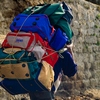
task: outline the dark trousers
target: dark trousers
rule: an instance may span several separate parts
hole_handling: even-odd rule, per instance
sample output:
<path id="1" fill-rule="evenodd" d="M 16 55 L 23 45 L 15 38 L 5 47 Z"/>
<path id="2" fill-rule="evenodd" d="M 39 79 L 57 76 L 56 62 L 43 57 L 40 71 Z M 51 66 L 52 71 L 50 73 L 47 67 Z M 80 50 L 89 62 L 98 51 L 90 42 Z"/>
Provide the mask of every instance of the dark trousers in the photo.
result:
<path id="1" fill-rule="evenodd" d="M 54 93 L 49 91 L 42 91 L 40 92 L 36 91 L 38 92 L 29 93 L 30 99 L 31 100 L 54 100 Z"/>

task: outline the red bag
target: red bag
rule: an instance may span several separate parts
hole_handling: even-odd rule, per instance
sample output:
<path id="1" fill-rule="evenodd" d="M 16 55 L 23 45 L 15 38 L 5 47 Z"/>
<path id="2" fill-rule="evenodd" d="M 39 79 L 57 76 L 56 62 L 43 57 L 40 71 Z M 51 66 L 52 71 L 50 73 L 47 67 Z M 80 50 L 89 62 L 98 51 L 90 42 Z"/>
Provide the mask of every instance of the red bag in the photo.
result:
<path id="1" fill-rule="evenodd" d="M 45 51 L 45 53 L 42 58 L 42 60 L 47 61 L 45 62 L 49 63 L 53 68 L 54 66 L 57 61 L 59 57 L 58 53 L 49 46 L 48 42 L 42 39 L 39 35 L 40 34 L 35 33 L 36 43 L 37 43 L 42 46 L 42 47 Z"/>
<path id="2" fill-rule="evenodd" d="M 42 60 L 47 61 L 45 62 L 49 63 L 53 68 L 55 64 L 58 60 L 59 56 L 57 52 L 52 49 L 48 44 L 46 47 L 46 52 L 43 57 Z"/>
<path id="3" fill-rule="evenodd" d="M 18 32 L 19 33 L 13 32 L 9 32 L 11 33 L 8 33 L 5 39 L 2 44 L 2 47 L 6 48 L 13 47 L 15 48 L 16 47 L 20 48 L 25 49 L 28 51 L 33 52 L 39 62 L 41 61 L 41 59 L 45 61 L 51 65 L 53 68 L 58 59 L 59 58 L 57 52 L 56 52 L 49 46 L 48 42 L 44 40 L 40 37 L 38 33 L 32 33 Z M 39 50 L 36 49 L 39 48 Z"/>
<path id="4" fill-rule="evenodd" d="M 20 32 L 9 32 L 4 40 L 2 44 L 2 47 L 7 48 L 15 47 L 24 49 L 28 49 L 32 43 L 33 41 L 36 42 L 34 40 L 34 35 L 32 33 Z M 35 44 L 34 42 L 34 46 Z"/>

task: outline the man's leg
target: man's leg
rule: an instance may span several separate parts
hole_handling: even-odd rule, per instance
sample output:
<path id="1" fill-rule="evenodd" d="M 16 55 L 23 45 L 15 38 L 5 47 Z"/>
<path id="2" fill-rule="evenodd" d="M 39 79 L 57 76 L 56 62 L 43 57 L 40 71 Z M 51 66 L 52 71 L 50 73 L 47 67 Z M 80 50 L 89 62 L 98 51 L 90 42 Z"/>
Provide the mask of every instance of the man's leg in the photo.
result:
<path id="1" fill-rule="evenodd" d="M 48 91 L 42 91 L 40 92 L 36 91 L 38 92 L 29 93 L 30 99 L 31 100 L 54 100 L 52 96 L 52 92 Z"/>

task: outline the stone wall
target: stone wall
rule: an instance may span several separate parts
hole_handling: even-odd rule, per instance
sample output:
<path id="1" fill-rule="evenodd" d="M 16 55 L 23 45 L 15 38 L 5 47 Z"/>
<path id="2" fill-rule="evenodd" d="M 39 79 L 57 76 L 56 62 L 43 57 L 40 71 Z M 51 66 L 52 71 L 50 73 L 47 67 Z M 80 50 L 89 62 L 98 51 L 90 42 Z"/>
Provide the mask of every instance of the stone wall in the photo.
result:
<path id="1" fill-rule="evenodd" d="M 87 2 L 83 1 L 85 0 L 81 0 L 79 1 L 73 3 L 75 4 L 70 3 L 70 7 L 71 6 L 73 10 L 74 18 L 72 25 L 71 24 L 75 37 L 74 35 L 73 41 L 74 39 L 74 52 L 75 60 L 78 66 L 78 71 L 76 75 L 76 80 L 73 81 L 69 79 L 66 77 L 64 77 L 63 81 L 64 81 L 61 85 L 61 86 L 60 90 L 63 86 L 66 94 L 66 91 L 69 91 L 69 93 L 71 92 L 73 94 L 79 94 L 80 92 L 81 91 L 88 88 L 100 88 L 100 11 L 98 10 L 98 6 L 95 5 L 91 3 Z M 62 91 L 61 89 L 60 91 Z"/>
<path id="2" fill-rule="evenodd" d="M 89 88 L 100 88 L 100 6 L 95 5 L 91 3 L 87 2 L 83 0 L 66 0 L 64 1 L 70 5 L 73 10 L 74 18 L 72 23 L 71 26 L 73 30 L 74 34 L 73 40 L 74 42 L 74 52 L 75 60 L 78 66 L 78 71 L 76 75 L 76 79 L 68 79 L 68 77 L 64 76 L 63 77 L 62 83 L 56 95 L 67 96 L 70 94 L 81 94 L 79 93 Z M 7 34 L 7 32 L 11 31 L 9 30 L 9 26 L 14 16 L 21 12 L 26 8 L 29 6 L 34 5 L 36 5 L 44 2 L 48 2 L 50 1 L 52 4 L 53 0 L 44 0 L 45 1 L 39 0 L 0 0 L 0 34 Z M 4 91 L 3 94 L 1 89 L 0 93 L 4 95 Z M 4 100 L 10 100 L 5 97 L 6 99 Z M 55 0 L 55 2 L 59 2 L 56 0 Z"/>

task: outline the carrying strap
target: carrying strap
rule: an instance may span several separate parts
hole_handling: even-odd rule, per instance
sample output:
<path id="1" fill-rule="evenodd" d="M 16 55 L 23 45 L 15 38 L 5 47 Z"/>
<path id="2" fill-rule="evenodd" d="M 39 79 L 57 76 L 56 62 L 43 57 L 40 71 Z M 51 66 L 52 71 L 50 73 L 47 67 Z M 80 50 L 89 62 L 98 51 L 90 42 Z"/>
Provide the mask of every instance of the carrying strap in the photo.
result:
<path id="1" fill-rule="evenodd" d="M 53 14 L 55 12 L 60 8 L 62 8 L 63 9 L 61 5 L 61 3 L 53 3 L 55 4 L 51 4 L 44 12 L 44 14 L 47 14 L 49 16 Z"/>
<path id="2" fill-rule="evenodd" d="M 31 11 L 35 14 L 40 14 L 38 13 L 42 14 L 44 13 L 44 11 L 52 4 L 41 4 L 43 5 L 38 5 L 31 8 Z M 35 13 L 34 11 L 35 9 Z"/>
<path id="3" fill-rule="evenodd" d="M 17 37 L 17 36 L 23 26 L 27 19 L 31 16 L 33 12 L 31 14 L 27 16 L 27 17 L 23 22 L 21 26 L 17 32 L 16 33 L 16 39 Z M 13 45 L 15 42 L 12 43 L 12 47 L 13 49 Z"/>

